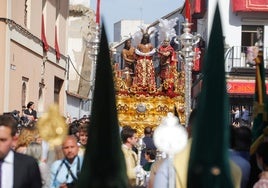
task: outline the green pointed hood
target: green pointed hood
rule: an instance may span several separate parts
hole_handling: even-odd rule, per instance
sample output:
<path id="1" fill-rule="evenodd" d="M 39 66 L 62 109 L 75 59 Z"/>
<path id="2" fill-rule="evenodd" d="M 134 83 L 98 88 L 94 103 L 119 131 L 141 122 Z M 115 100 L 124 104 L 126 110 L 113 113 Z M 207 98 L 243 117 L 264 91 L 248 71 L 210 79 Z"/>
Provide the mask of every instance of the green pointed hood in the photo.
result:
<path id="1" fill-rule="evenodd" d="M 115 92 L 112 69 L 109 52 L 108 44 L 104 25 L 101 30 L 101 34 L 100 47 L 97 59 L 96 75 L 95 82 L 94 97 L 92 107 L 92 111 L 89 129 L 88 132 L 88 140 L 80 177 L 79 176 L 78 188 L 127 188 L 127 179 L 125 161 L 121 148 L 121 142 L 119 134 L 119 129 L 116 106 Z"/>
<path id="2" fill-rule="evenodd" d="M 193 139 L 189 163 L 187 188 L 229 188 L 233 187 L 230 173 L 230 169 L 228 153 L 229 139 L 229 119 L 228 115 L 229 103 L 226 88 L 226 84 L 224 60 L 224 47 L 222 30 L 220 14 L 218 4 L 216 8 L 211 32 L 209 40 L 208 48 L 206 52 L 202 70 L 204 75 L 202 85 L 200 96 L 197 107 L 197 118 L 193 126 Z"/>

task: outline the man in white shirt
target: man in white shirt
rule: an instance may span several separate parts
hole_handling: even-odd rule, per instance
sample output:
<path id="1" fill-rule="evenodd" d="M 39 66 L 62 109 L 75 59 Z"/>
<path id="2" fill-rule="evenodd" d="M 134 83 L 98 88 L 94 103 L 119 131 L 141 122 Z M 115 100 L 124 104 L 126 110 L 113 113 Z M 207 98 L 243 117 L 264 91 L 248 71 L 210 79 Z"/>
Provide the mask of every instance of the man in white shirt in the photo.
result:
<path id="1" fill-rule="evenodd" d="M 58 188 L 58 187 L 62 188 L 66 188 L 71 186 L 75 186 L 76 183 L 78 179 L 78 176 L 81 170 L 82 162 L 83 162 L 81 157 L 79 156 L 78 155 L 79 147 L 76 138 L 73 136 L 67 136 L 64 140 L 62 145 L 62 149 L 64 156 L 64 158 L 60 160 L 55 161 L 51 166 L 51 188 Z"/>
<path id="2" fill-rule="evenodd" d="M 15 144 L 16 140 L 16 136 L 17 126 L 18 122 L 10 115 L 0 115 L 0 159 L 1 163 L 0 184 L 0 188 L 25 188 L 23 187 L 32 188 L 41 188 L 42 186 L 41 177 L 38 165 L 36 160 L 32 157 L 22 154 L 14 152 L 12 149 Z"/>
<path id="3" fill-rule="evenodd" d="M 239 107 L 235 107 L 235 110 L 232 110 L 233 116 L 234 114 L 234 119 L 233 124 L 234 126 L 238 126 L 239 124 L 240 116 L 240 112 Z"/>

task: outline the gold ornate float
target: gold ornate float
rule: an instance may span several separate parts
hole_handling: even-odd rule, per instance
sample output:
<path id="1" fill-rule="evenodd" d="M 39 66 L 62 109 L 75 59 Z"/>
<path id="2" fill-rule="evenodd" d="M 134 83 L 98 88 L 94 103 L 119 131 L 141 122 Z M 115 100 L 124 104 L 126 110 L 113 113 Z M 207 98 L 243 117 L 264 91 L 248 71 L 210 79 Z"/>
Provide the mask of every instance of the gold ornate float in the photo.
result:
<path id="1" fill-rule="evenodd" d="M 174 90 L 172 94 L 163 92 L 161 88 L 165 86 L 160 86 L 157 91 L 149 92 L 140 91 L 136 88 L 135 84 L 130 84 L 130 80 L 131 78 L 128 71 L 121 70 L 115 69 L 115 81 L 117 105 L 118 117 L 120 125 L 123 126 L 127 125 L 138 130 L 138 135 L 142 135 L 145 127 L 148 126 L 154 128 L 160 124 L 162 118 L 167 115 L 168 112 L 172 112 L 179 117 L 181 124 L 185 124 L 184 103 L 184 85 L 185 81 L 184 76 L 184 72 L 177 72 L 174 80 L 172 80 L 174 83 Z"/>

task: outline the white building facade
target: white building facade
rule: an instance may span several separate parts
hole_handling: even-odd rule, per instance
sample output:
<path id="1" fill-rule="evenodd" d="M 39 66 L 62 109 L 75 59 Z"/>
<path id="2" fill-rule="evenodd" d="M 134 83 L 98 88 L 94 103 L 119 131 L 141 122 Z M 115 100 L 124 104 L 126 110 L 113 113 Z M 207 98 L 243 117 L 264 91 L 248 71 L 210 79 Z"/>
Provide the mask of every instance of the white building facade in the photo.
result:
<path id="1" fill-rule="evenodd" d="M 225 59 L 227 82 L 227 92 L 229 92 L 231 108 L 238 106 L 241 110 L 242 106 L 247 106 L 251 113 L 252 113 L 255 88 L 255 66 L 250 64 L 247 58 L 248 52 L 248 47 L 253 46 L 258 42 L 257 34 L 257 30 L 261 29 L 262 33 L 261 41 L 263 44 L 263 49 L 264 65 L 266 69 L 266 74 L 267 76 L 268 60 L 268 10 L 267 3 L 261 3 L 261 1 L 247 0 L 242 1 L 236 0 L 232 0 L 216 1 L 210 0 L 206 2 L 205 0 L 194 0 L 190 3 L 194 5 L 198 4 L 202 6 L 196 7 L 192 11 L 192 17 L 196 25 L 196 31 L 201 34 L 207 45 L 214 16 L 215 8 L 217 2 L 219 5 L 225 45 Z M 193 89 L 194 97 L 197 97 L 200 90 L 201 82 L 195 84 Z"/>

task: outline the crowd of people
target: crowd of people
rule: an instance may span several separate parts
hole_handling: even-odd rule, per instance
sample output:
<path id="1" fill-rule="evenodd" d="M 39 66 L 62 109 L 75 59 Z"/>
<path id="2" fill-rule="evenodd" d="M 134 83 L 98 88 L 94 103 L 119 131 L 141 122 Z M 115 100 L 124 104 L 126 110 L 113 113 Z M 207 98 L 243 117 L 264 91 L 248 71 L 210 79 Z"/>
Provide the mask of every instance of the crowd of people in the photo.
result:
<path id="1" fill-rule="evenodd" d="M 243 107 L 242 105 L 240 110 L 239 106 L 235 106 L 231 113 L 232 115 L 232 124 L 237 127 L 242 126 L 247 126 L 251 127 L 250 116 L 250 115 L 249 111 L 247 107 L 243 105 Z"/>
<path id="2" fill-rule="evenodd" d="M 0 173 L 0 183 L 2 187 L 29 187 L 36 188 L 40 187 L 61 188 L 66 188 L 75 187 L 78 180 L 82 165 L 88 137 L 88 128 L 90 125 L 90 119 L 86 117 L 66 123 L 69 131 L 64 139 L 60 148 L 53 148 L 49 147 L 49 143 L 40 137 L 38 128 L 36 126 L 38 119 L 36 115 L 30 115 L 31 121 L 25 126 L 18 126 L 18 117 L 11 113 L 0 115 L 0 168 L 2 173 Z M 196 109 L 194 109 L 189 118 L 189 123 L 187 127 L 188 137 L 188 143 L 184 149 L 175 155 L 171 163 L 169 156 L 163 153 L 155 146 L 153 137 L 154 131 L 152 127 L 145 127 L 143 137 L 138 137 L 136 129 L 129 126 L 125 126 L 120 129 L 120 133 L 122 144 L 122 152 L 125 159 L 127 175 L 130 187 L 162 188 L 169 187 L 170 183 L 174 184 L 174 187 L 181 188 L 187 187 L 188 160 L 189 160 L 192 138 L 191 134 L 196 116 Z M 268 186 L 268 142 L 261 143 L 254 154 L 250 154 L 250 148 L 252 143 L 251 130 L 250 126 L 237 126 L 230 124 L 230 139 L 229 156 L 231 174 L 234 187 L 239 188 L 259 188 Z M 170 169 L 175 174 L 174 178 L 170 181 Z M 34 110 L 32 104 L 26 106 Z M 144 147 L 138 147 L 141 142 Z"/>
<path id="3" fill-rule="evenodd" d="M 81 168 L 88 136 L 89 118 L 85 117 L 71 122 L 70 123 L 66 117 L 66 125 L 69 131 L 63 141 L 61 146 L 51 147 L 48 142 L 41 137 L 37 126 L 38 120 L 37 114 L 34 108 L 34 102 L 29 102 L 26 109 L 21 113 L 17 110 L 0 115 L 0 187 L 11 188 L 11 187 L 18 188 L 67 188 L 75 187 Z"/>
<path id="4" fill-rule="evenodd" d="M 138 163 L 138 153 L 135 147 L 138 141 L 136 130 L 128 126 L 122 128 L 121 136 L 123 143 L 122 147 L 124 152 L 127 168 L 129 180 L 133 186 L 139 185 L 140 187 L 157 188 L 165 188 L 172 186 L 170 187 L 183 188 L 187 188 L 188 164 L 192 140 L 192 134 L 191 134 L 196 116 L 196 109 L 193 109 L 189 118 L 189 123 L 187 127 L 188 137 L 188 143 L 184 149 L 175 155 L 172 160 L 167 156 L 162 154 L 160 158 L 156 156 L 159 151 L 154 145 L 152 128 L 148 127 L 144 128 L 144 136 L 141 138 L 146 145 L 142 152 L 140 163 Z M 250 153 L 250 149 L 252 142 L 252 134 L 251 127 L 243 124 L 239 126 L 236 126 L 230 123 L 229 157 L 230 171 L 234 188 L 261 188 L 268 187 L 268 142 L 264 140 L 258 147 L 255 153 Z M 140 180 L 140 174 L 143 174 L 143 182 L 137 181 Z M 171 179 L 171 174 L 175 174 L 172 179 Z"/>

